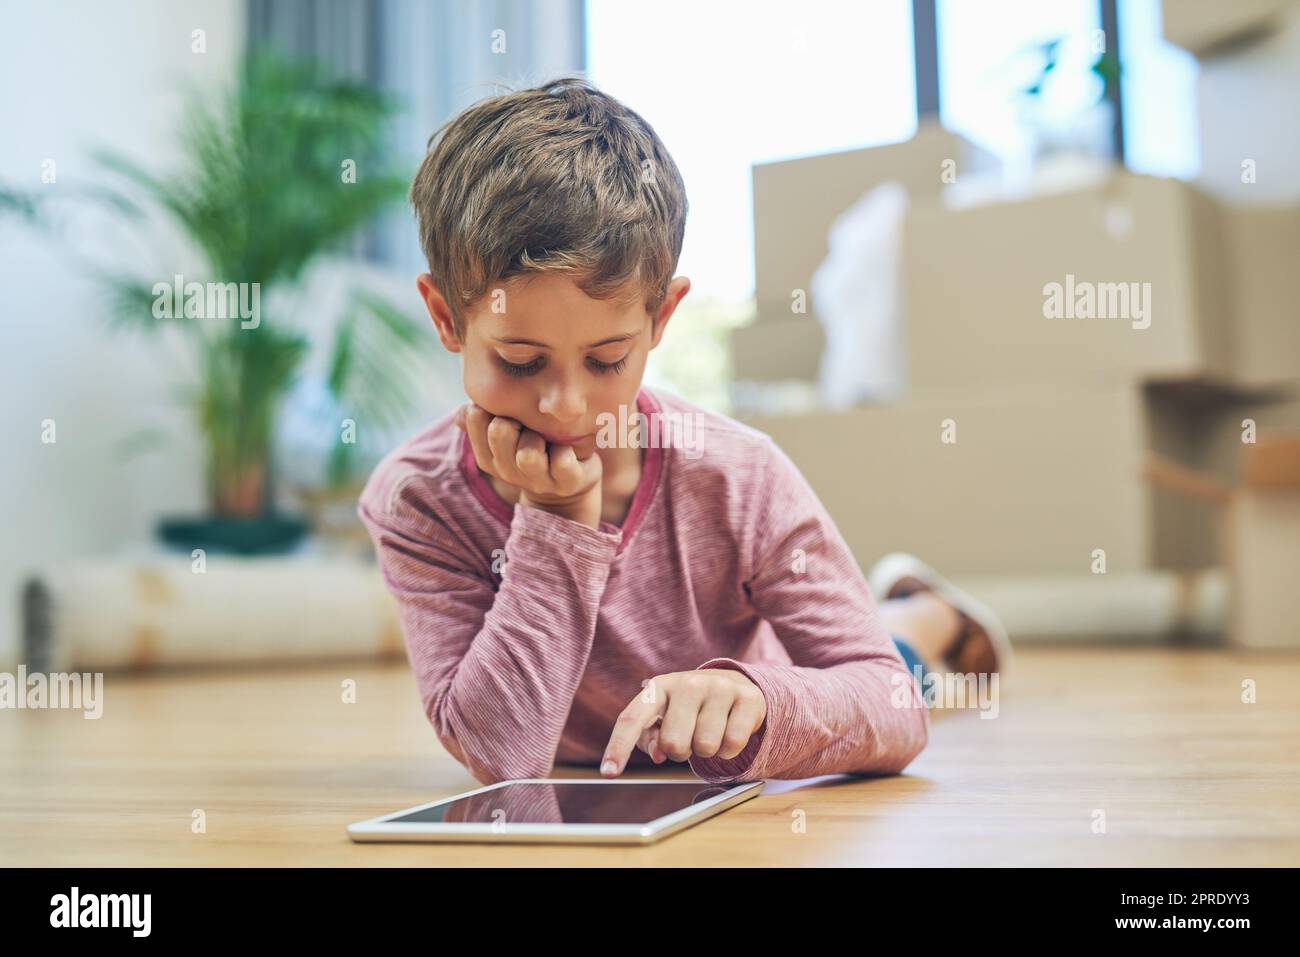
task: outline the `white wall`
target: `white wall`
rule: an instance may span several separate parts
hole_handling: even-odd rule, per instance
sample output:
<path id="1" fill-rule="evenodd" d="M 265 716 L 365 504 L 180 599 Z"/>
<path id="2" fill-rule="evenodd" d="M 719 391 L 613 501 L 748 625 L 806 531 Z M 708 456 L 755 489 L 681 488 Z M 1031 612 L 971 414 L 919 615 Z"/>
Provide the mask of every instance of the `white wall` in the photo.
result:
<path id="1" fill-rule="evenodd" d="M 199 510 L 203 502 L 201 462 L 188 420 L 166 396 L 172 379 L 144 342 L 107 331 L 104 308 L 93 285 L 71 268 L 62 243 L 46 240 L 11 219 L 0 220 L 0 462 L 3 532 L 0 536 L 0 668 L 10 670 L 17 664 L 20 581 L 37 566 L 148 543 L 158 513 Z M 165 169 L 176 157 L 174 134 L 188 84 L 209 92 L 229 82 L 244 39 L 244 0 L 63 0 L 57 3 L 0 0 L 0 178 L 8 187 L 67 191 L 98 179 L 86 152 L 94 144 L 129 153 L 154 168 Z M 178 440 L 165 451 L 122 463 L 112 453 L 118 440 L 139 427 L 165 425 Z M 77 244 L 118 262 L 139 255 L 108 227 L 78 224 Z M 42 162 L 57 162 L 57 182 L 41 185 Z M 41 422 L 54 419 L 57 442 L 43 445 Z M 206 30 L 206 53 L 191 52 L 194 29 Z"/>

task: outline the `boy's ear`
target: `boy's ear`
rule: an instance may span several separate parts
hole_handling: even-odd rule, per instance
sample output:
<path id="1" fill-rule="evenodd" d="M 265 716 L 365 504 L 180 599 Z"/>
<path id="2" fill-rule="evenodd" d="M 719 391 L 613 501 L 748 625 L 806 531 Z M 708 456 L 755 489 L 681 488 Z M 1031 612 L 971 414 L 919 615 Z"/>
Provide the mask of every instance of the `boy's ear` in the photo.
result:
<path id="1" fill-rule="evenodd" d="M 684 276 L 677 276 L 669 283 L 665 297 L 653 319 L 651 349 L 655 348 L 659 343 L 668 322 L 681 300 L 690 291 L 690 279 Z"/>
<path id="2" fill-rule="evenodd" d="M 449 306 L 436 286 L 430 273 L 423 273 L 417 277 L 417 288 L 435 325 L 439 338 L 446 349 L 452 353 L 460 352 L 462 347 L 456 335 Z"/>

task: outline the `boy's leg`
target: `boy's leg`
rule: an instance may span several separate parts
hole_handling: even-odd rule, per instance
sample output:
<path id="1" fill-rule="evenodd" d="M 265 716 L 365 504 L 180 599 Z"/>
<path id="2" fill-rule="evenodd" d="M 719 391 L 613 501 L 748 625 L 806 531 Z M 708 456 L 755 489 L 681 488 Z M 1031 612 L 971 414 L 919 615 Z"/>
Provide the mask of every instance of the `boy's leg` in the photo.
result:
<path id="1" fill-rule="evenodd" d="M 960 616 L 953 607 L 931 592 L 919 592 L 903 598 L 886 599 L 879 604 L 881 618 L 886 628 L 897 641 L 900 637 L 919 659 L 926 671 L 939 670 L 947 654 L 961 635 L 962 623 Z"/>
<path id="2" fill-rule="evenodd" d="M 928 671 L 919 653 L 902 637 L 896 634 L 891 635 L 909 671 L 917 681 L 920 688 L 924 692 L 924 679 Z"/>

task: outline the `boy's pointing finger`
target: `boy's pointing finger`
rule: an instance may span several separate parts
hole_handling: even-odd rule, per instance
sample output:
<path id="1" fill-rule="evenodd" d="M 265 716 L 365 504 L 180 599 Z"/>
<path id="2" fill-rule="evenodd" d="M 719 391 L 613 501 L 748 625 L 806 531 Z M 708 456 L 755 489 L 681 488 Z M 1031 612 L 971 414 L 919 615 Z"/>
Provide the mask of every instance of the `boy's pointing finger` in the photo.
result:
<path id="1" fill-rule="evenodd" d="M 638 694 L 616 720 L 613 732 L 602 759 L 601 772 L 603 776 L 616 776 L 622 772 L 633 749 L 641 739 L 642 732 L 660 716 L 660 705 L 654 700 L 647 701 L 646 696 Z"/>

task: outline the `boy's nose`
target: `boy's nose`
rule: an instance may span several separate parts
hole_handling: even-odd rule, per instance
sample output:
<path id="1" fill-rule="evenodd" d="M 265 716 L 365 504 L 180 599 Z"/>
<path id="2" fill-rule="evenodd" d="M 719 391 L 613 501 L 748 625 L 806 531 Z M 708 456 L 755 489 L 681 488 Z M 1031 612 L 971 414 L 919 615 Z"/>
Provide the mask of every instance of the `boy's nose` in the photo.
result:
<path id="1" fill-rule="evenodd" d="M 549 417 L 557 423 L 563 423 L 563 427 L 557 427 L 557 431 L 569 428 L 575 428 L 580 424 L 585 413 L 586 402 L 579 389 L 573 386 L 560 384 L 544 393 L 539 403 L 539 412 Z"/>

